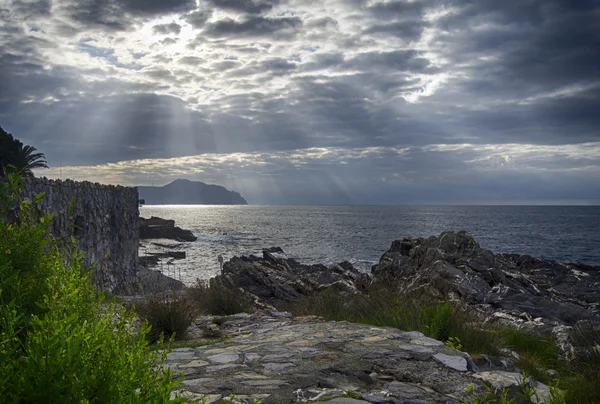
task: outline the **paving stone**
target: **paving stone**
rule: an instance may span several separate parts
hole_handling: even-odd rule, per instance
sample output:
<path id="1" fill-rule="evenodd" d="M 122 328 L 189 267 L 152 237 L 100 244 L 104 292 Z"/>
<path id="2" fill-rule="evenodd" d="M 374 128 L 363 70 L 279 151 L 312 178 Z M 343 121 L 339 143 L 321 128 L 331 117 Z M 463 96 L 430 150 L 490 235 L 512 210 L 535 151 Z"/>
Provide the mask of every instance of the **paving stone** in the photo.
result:
<path id="1" fill-rule="evenodd" d="M 445 403 L 463 397 L 466 384 L 479 385 L 478 373 L 469 372 L 467 357 L 451 354 L 451 349 L 419 332 L 404 332 L 388 328 L 381 328 L 343 322 L 327 322 L 315 317 L 287 317 L 252 314 L 238 317 L 230 317 L 219 327 L 229 338 L 207 347 L 179 348 L 168 354 L 168 364 L 177 372 L 183 372 L 185 380 L 180 386 L 190 397 L 200 401 L 204 393 L 211 399 L 228 401 L 230 392 L 234 395 L 234 403 L 252 404 L 255 397 L 266 404 L 274 404 L 331 399 L 332 403 L 350 404 L 354 403 L 393 404 Z M 485 375 L 481 379 L 499 382 L 514 383 L 521 375 L 507 372 L 506 375 Z M 363 396 L 361 400 L 343 398 L 347 390 Z"/>
<path id="2" fill-rule="evenodd" d="M 195 352 L 193 348 L 180 348 L 178 349 L 173 349 L 167 356 L 167 361 L 177 361 L 193 359 L 195 356 Z"/>
<path id="3" fill-rule="evenodd" d="M 202 367 L 210 364 L 209 363 L 209 362 L 202 360 L 198 359 L 196 360 L 191 360 L 193 361 L 187 363 L 181 364 L 177 367 L 181 368 L 189 368 Z"/>
<path id="4" fill-rule="evenodd" d="M 261 360 L 261 362 L 285 362 L 289 361 L 290 358 L 294 357 L 294 354 L 290 353 L 285 353 L 287 354 L 272 354 L 264 356 Z"/>
<path id="5" fill-rule="evenodd" d="M 205 368 L 207 373 L 208 372 L 210 373 L 220 371 L 227 369 L 247 368 L 247 366 L 246 365 L 232 364 L 224 364 L 220 365 L 208 366 Z"/>
<path id="6" fill-rule="evenodd" d="M 244 363 L 253 362 L 261 359 L 261 355 L 254 353 L 248 353 L 244 355 Z"/>
<path id="7" fill-rule="evenodd" d="M 244 372 L 239 372 L 241 373 L 236 373 L 232 375 L 233 378 L 246 380 L 247 379 L 268 379 L 266 378 L 268 377 L 258 373 Z"/>
<path id="8" fill-rule="evenodd" d="M 295 366 L 293 363 L 289 362 L 285 363 L 264 363 L 262 364 L 263 368 L 267 370 L 272 371 L 278 372 Z"/>
<path id="9" fill-rule="evenodd" d="M 279 388 L 279 386 L 286 383 L 285 381 L 281 380 L 267 379 L 263 379 L 265 380 L 251 380 L 243 381 L 242 384 L 255 387 L 257 388 L 266 389 L 275 389 Z"/>
<path id="10" fill-rule="evenodd" d="M 239 360 L 239 354 L 236 352 L 225 352 L 220 354 L 212 355 L 207 357 L 208 360 L 214 363 L 230 363 Z"/>
<path id="11" fill-rule="evenodd" d="M 467 361 L 464 357 L 449 355 L 441 353 L 434 354 L 433 358 L 437 360 L 444 365 L 460 372 L 465 372 L 468 370 L 467 365 Z"/>

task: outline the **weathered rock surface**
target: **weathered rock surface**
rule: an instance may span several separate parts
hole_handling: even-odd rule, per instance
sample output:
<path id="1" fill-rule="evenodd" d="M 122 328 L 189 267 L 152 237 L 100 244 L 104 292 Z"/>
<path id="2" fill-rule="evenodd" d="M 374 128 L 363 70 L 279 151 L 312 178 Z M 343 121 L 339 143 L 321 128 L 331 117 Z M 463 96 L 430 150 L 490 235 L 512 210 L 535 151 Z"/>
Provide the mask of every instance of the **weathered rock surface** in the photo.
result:
<path id="1" fill-rule="evenodd" d="M 139 233 L 139 239 L 170 239 L 180 241 L 188 241 L 190 242 L 198 240 L 191 231 L 182 229 L 176 226 L 174 220 L 162 219 L 154 216 L 149 219 L 144 218 L 140 218 Z"/>
<path id="2" fill-rule="evenodd" d="M 336 403 L 410 403 L 415 404 L 438 403 L 455 404 L 457 398 L 464 397 L 466 385 L 472 385 L 480 389 L 483 382 L 513 389 L 520 377 L 518 370 L 512 371 L 487 369 L 479 373 L 468 354 L 453 349 L 418 332 L 405 332 L 392 328 L 385 328 L 342 322 L 327 322 L 313 316 L 295 318 L 286 313 L 274 312 L 269 314 L 241 314 L 227 317 L 220 329 L 230 338 L 212 345 L 203 345 L 193 339 L 198 337 L 202 328 L 214 324 L 211 317 L 200 318 L 190 330 L 192 337 L 188 347 L 174 349 L 167 357 L 172 370 L 183 373 L 182 395 L 212 403 L 233 395 L 233 402 L 252 403 L 254 399 L 268 403 L 315 402 L 329 399 Z M 535 387 L 541 399 L 547 397 L 548 388 L 538 383 Z"/>
<path id="3" fill-rule="evenodd" d="M 519 322 L 540 328 L 559 325 L 573 325 L 581 320 L 598 319 L 600 299 L 600 268 L 574 264 L 563 264 L 526 255 L 506 254 L 495 254 L 479 246 L 474 237 L 463 231 L 442 233 L 439 237 L 419 238 L 406 238 L 394 241 L 389 249 L 372 269 L 373 282 L 394 282 L 399 284 L 404 291 L 441 300 L 448 299 L 463 302 L 477 309 L 487 318 L 501 318 L 511 322 Z"/>
<path id="4" fill-rule="evenodd" d="M 289 302 L 327 289 L 331 289 L 341 293 L 356 293 L 370 284 L 370 275 L 357 271 L 349 262 L 344 262 L 328 267 L 322 264 L 308 265 L 300 264 L 296 260 L 286 257 L 282 249 L 278 247 L 268 249 L 264 249 L 262 257 L 253 256 L 247 257 L 234 257 L 224 264 L 222 274 L 211 280 L 211 284 L 221 284 L 241 288 L 252 295 L 261 302 L 268 304 L 278 302 Z"/>

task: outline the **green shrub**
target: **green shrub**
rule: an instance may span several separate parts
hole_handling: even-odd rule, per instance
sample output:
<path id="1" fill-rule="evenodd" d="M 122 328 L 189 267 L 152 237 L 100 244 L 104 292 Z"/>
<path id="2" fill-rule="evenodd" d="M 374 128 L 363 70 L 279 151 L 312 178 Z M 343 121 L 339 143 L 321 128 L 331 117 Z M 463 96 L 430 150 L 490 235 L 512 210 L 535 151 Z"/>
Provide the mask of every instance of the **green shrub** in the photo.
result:
<path id="1" fill-rule="evenodd" d="M 185 338 L 188 327 L 192 324 L 197 312 L 191 304 L 186 299 L 179 297 L 171 297 L 167 295 L 155 295 L 150 297 L 144 303 L 139 303 L 136 307 L 139 316 L 150 324 L 151 328 L 147 336 L 148 340 L 153 343 L 159 340 L 163 336 L 168 339 L 172 337 L 177 340 L 181 340 Z"/>
<path id="2" fill-rule="evenodd" d="M 230 315 L 249 311 L 249 306 L 248 302 L 240 292 L 234 289 L 219 285 L 206 286 L 202 282 L 198 281 L 196 285 L 188 290 L 188 296 L 198 310 L 203 313 L 221 316 L 226 315 Z"/>
<path id="3" fill-rule="evenodd" d="M 164 403 L 182 401 L 170 399 L 171 390 L 175 383 L 165 361 L 166 349 L 162 352 L 149 350 L 145 337 L 149 327 L 145 324 L 137 333 L 132 327 L 133 313 L 112 305 L 102 305 L 102 299 L 90 282 L 90 271 L 81 268 L 81 255 L 64 244 L 59 251 L 58 243 L 46 232 L 52 217 L 39 214 L 34 208 L 36 201 L 28 204 L 18 200 L 18 179 L 9 175 L 5 181 L 0 181 L 0 399 L 8 403 Z"/>

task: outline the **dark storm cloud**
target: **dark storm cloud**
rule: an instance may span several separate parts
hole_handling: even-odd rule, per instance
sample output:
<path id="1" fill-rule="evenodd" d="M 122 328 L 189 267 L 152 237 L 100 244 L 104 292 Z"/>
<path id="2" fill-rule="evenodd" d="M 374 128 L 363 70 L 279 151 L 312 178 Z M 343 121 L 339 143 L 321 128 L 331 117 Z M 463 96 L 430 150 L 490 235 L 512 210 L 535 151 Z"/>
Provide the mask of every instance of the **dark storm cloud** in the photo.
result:
<path id="1" fill-rule="evenodd" d="M 425 58 L 421 57 L 419 52 L 412 50 L 399 50 L 401 51 L 378 52 L 370 52 L 362 53 L 351 59 L 346 62 L 347 67 L 369 70 L 376 69 L 402 71 L 429 72 L 435 72 L 436 69 L 430 67 L 430 62 Z"/>
<path id="2" fill-rule="evenodd" d="M 438 34 L 436 49 L 454 65 L 469 64 L 473 66 L 464 73 L 468 78 L 456 79 L 453 91 L 454 96 L 467 95 L 471 98 L 490 100 L 515 100 L 512 105 L 499 105 L 492 111 L 472 112 L 468 120 L 480 122 L 483 130 L 491 127 L 497 129 L 493 138 L 526 141 L 542 142 L 545 135 L 550 143 L 590 141 L 598 133 L 598 121 L 593 110 L 600 108 L 600 95 L 596 89 L 577 91 L 577 87 L 600 85 L 600 4 L 592 1 L 532 1 L 513 3 L 484 1 L 478 2 L 457 2 L 458 11 L 443 18 L 435 24 L 446 32 Z M 555 92 L 570 91 L 575 93 L 569 96 L 542 96 Z M 526 105 L 516 103 L 529 97 L 538 98 Z M 489 60 L 477 59 L 481 55 L 490 56 Z"/>
<path id="3" fill-rule="evenodd" d="M 196 4 L 195 0 L 73 0 L 63 6 L 68 16 L 74 21 L 85 26 L 98 26 L 117 31 L 131 29 L 132 17 L 147 17 L 164 14 L 171 14 L 189 11 L 195 8 Z"/>
<path id="4" fill-rule="evenodd" d="M 364 31 L 365 34 L 374 34 L 391 35 L 403 39 L 408 42 L 417 40 L 420 38 L 425 27 L 423 23 L 419 21 L 402 21 L 392 23 L 373 26 Z"/>
<path id="5" fill-rule="evenodd" d="M 211 8 L 206 10 L 198 10 L 188 14 L 184 15 L 184 20 L 195 28 L 202 28 L 210 17 L 212 16 L 213 11 Z"/>
<path id="6" fill-rule="evenodd" d="M 134 14 L 149 15 L 178 13 L 184 11 L 188 11 L 195 8 L 196 4 L 196 0 L 120 0 L 124 9 Z"/>
<path id="7" fill-rule="evenodd" d="M 227 18 L 208 25 L 204 32 L 206 34 L 213 37 L 262 37 L 289 38 L 295 36 L 302 25 L 302 19 L 295 17 L 274 18 L 264 17 L 252 17 L 240 22 Z"/>
<path id="8" fill-rule="evenodd" d="M 51 0 L 12 0 L 11 5 L 12 10 L 16 13 L 22 16 L 27 19 L 32 18 L 47 16 L 50 14 L 51 6 Z"/>
<path id="9" fill-rule="evenodd" d="M 214 6 L 223 9 L 252 14 L 259 14 L 268 11 L 272 9 L 274 5 L 279 3 L 279 1 L 272 1 L 266 2 L 250 0 L 208 0 Z"/>
<path id="10" fill-rule="evenodd" d="M 158 24 L 154 26 L 153 27 L 153 32 L 157 35 L 166 35 L 173 34 L 178 35 L 181 31 L 181 26 L 178 24 L 174 22 L 167 24 Z"/>
<path id="11" fill-rule="evenodd" d="M 77 0 L 62 5 L 67 16 L 73 21 L 86 27 L 95 26 L 108 30 L 116 31 L 120 31 L 128 29 L 130 24 L 130 18 L 125 16 L 122 6 L 114 1 L 106 0 Z M 76 30 L 75 26 L 70 28 Z"/>

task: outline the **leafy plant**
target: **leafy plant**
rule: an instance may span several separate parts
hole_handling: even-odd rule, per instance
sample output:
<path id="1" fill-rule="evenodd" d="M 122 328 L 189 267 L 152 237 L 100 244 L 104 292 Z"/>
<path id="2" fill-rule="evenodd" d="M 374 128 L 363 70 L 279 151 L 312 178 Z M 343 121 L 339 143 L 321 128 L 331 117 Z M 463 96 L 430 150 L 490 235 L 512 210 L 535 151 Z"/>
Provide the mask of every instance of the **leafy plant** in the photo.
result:
<path id="1" fill-rule="evenodd" d="M 9 174 L 0 184 L 0 395 L 2 402 L 29 403 L 159 403 L 182 402 L 183 399 L 171 399 L 171 390 L 177 384 L 165 360 L 169 347 L 159 342 L 156 350 L 149 350 L 146 339 L 147 323 L 137 330 L 132 327 L 134 313 L 117 306 L 104 303 L 102 295 L 95 290 L 90 281 L 90 271 L 81 267 L 81 255 L 74 246 L 61 245 L 48 234 L 47 227 L 52 217 L 38 214 L 33 204 L 20 200 L 18 177 Z"/>
<path id="2" fill-rule="evenodd" d="M 509 393 L 507 389 L 503 389 L 500 391 L 496 390 L 492 391 L 491 386 L 483 385 L 485 391 L 477 392 L 472 385 L 467 385 L 465 392 L 467 395 L 467 399 L 459 399 L 460 404 L 516 404 L 515 398 L 508 398 Z"/>
<path id="3" fill-rule="evenodd" d="M 38 168 L 48 168 L 47 162 L 43 153 L 36 153 L 36 149 L 32 146 L 26 145 L 5 131 L 0 126 L 0 178 L 5 176 L 5 173 L 20 173 L 25 176 L 33 176 L 32 170 Z"/>
<path id="4" fill-rule="evenodd" d="M 459 350 L 459 351 L 463 349 L 463 347 L 458 337 L 449 337 L 445 344 L 446 345 L 454 349 Z"/>

